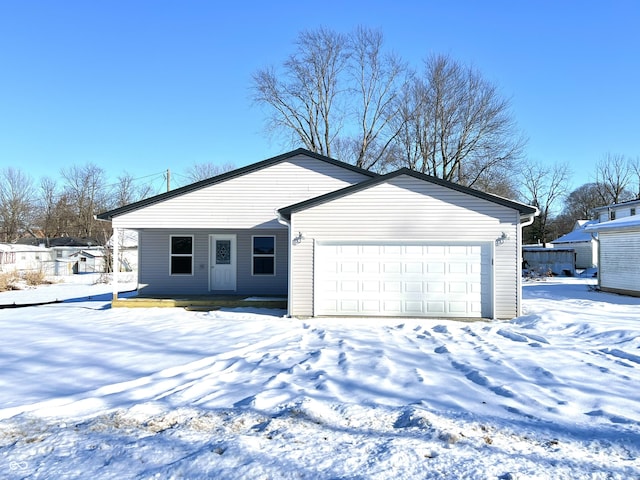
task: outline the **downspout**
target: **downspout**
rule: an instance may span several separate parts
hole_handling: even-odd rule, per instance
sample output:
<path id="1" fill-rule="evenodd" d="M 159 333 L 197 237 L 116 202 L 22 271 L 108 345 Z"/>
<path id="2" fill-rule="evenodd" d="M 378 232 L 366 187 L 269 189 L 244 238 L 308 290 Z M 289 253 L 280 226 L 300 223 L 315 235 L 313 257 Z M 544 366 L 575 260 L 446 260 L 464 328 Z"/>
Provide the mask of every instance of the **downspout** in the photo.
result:
<path id="1" fill-rule="evenodd" d="M 535 219 L 540 213 L 539 209 L 536 206 L 536 211 L 527 218 L 524 222 L 522 220 L 519 225 L 520 247 L 518 252 L 517 271 L 517 287 L 519 294 L 519 300 L 517 305 L 517 309 L 516 316 L 518 317 L 522 315 L 522 262 L 523 258 L 522 247 L 523 229 L 533 223 Z"/>
<path id="2" fill-rule="evenodd" d="M 277 208 L 275 211 L 278 222 L 283 225 L 287 226 L 288 238 L 288 263 L 287 286 L 288 290 L 287 297 L 287 317 L 290 318 L 291 316 L 290 312 L 290 308 L 292 296 L 292 283 L 291 279 L 292 257 L 293 239 L 292 235 L 291 222 L 285 219 L 280 213 Z"/>

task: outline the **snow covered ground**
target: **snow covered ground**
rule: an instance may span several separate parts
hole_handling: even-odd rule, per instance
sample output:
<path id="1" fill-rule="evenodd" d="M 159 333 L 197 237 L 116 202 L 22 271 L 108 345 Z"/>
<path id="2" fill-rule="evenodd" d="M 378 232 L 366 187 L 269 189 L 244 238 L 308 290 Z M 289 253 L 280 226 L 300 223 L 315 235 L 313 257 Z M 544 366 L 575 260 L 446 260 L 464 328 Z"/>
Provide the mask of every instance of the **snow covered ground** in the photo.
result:
<path id="1" fill-rule="evenodd" d="M 37 478 L 406 479 L 625 479 L 640 477 L 640 299 L 601 293 L 587 287 L 596 281 L 581 279 L 551 279 L 524 284 L 525 314 L 512 321 L 472 322 L 414 319 L 287 319 L 284 311 L 242 310 L 191 312 L 180 309 L 110 309 L 110 285 L 59 284 L 28 291 L 0 293 L 0 304 L 69 300 L 44 306 L 0 309 L 0 477 L 11 479 Z"/>

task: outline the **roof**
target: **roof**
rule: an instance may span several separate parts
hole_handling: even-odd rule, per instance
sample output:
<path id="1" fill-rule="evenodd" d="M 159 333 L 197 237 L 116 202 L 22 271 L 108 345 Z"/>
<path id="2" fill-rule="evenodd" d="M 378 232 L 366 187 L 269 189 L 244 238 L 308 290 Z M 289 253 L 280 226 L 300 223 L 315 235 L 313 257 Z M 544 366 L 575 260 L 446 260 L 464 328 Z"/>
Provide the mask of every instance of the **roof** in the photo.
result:
<path id="1" fill-rule="evenodd" d="M 115 217 L 124 214 L 173 198 L 235 178 L 242 176 L 247 174 L 288 160 L 298 155 L 303 155 L 350 170 L 357 172 L 370 177 L 378 177 L 376 173 L 366 170 L 344 162 L 339 161 L 323 155 L 301 148 L 228 172 L 175 189 L 116 209 L 98 214 L 96 218 L 109 221 Z"/>
<path id="2" fill-rule="evenodd" d="M 582 220 L 578 222 L 579 227 L 565 235 L 551 242 L 552 244 L 569 243 L 589 242 L 593 241 L 592 232 L 590 231 L 586 231 L 586 227 L 593 225 L 598 224 L 597 220 Z"/>
<path id="3" fill-rule="evenodd" d="M 279 209 L 278 212 L 287 219 L 290 219 L 292 213 L 298 212 L 351 194 L 374 186 L 389 181 L 389 180 L 402 175 L 408 175 L 414 178 L 442 186 L 504 206 L 517 210 L 524 216 L 536 216 L 539 212 L 537 208 L 520 203 L 457 184 L 435 177 L 423 174 L 407 168 L 403 168 L 385 175 L 376 176 L 376 177 L 345 188 Z"/>
<path id="4" fill-rule="evenodd" d="M 586 228 L 587 231 L 594 232 L 612 230 L 622 230 L 635 229 L 640 231 L 640 215 L 636 215 L 632 216 L 628 216 L 613 220 L 592 225 Z"/>
<path id="5" fill-rule="evenodd" d="M 640 199 L 635 199 L 631 200 L 619 203 L 607 205 L 606 206 L 596 207 L 592 209 L 595 212 L 597 212 L 609 209 L 615 209 L 623 207 L 630 207 L 636 205 L 640 205 Z"/>

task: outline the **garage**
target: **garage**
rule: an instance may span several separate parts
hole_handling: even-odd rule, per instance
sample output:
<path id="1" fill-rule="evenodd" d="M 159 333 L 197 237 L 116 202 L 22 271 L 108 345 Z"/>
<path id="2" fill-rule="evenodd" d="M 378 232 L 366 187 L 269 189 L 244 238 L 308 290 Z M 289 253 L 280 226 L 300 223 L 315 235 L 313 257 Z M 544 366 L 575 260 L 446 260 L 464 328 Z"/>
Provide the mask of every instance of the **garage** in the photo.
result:
<path id="1" fill-rule="evenodd" d="M 364 316 L 410 316 L 476 318 L 492 316 L 491 266 L 492 244 L 487 242 L 470 244 L 385 242 L 375 243 L 317 242 L 315 250 L 315 315 Z"/>

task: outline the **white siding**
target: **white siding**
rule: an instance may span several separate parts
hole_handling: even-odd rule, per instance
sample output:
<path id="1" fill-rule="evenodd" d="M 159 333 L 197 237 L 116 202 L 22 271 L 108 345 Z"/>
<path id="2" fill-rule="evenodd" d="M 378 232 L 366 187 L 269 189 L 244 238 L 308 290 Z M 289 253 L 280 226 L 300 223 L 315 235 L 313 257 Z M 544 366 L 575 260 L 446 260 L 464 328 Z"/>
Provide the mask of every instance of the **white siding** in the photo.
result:
<path id="1" fill-rule="evenodd" d="M 591 268 L 597 266 L 597 241 L 591 241 L 589 242 L 578 242 L 565 244 L 564 246 L 574 249 L 576 254 L 575 266 L 580 269 Z"/>
<path id="2" fill-rule="evenodd" d="M 640 231 L 627 230 L 627 231 L 599 231 L 600 249 L 599 280 L 601 289 L 640 295 Z"/>
<path id="3" fill-rule="evenodd" d="M 494 290 L 495 304 L 494 315 L 498 318 L 511 318 L 517 315 L 519 296 L 519 255 L 518 250 L 519 214 L 516 210 L 451 189 L 403 175 L 372 187 L 296 213 L 292 214 L 292 232 L 301 232 L 304 238 L 299 244 L 292 246 L 292 285 L 290 301 L 290 310 L 293 315 L 304 316 L 313 315 L 313 262 L 315 241 L 418 241 L 441 243 L 452 242 L 466 243 L 487 242 L 494 243 L 504 231 L 509 238 L 495 247 L 494 262 Z"/>
<path id="4" fill-rule="evenodd" d="M 277 228 L 282 226 L 276 220 L 275 210 L 326 193 L 342 188 L 369 178 L 363 174 L 326 162 L 303 155 L 299 155 L 285 161 L 178 196 L 114 218 L 113 227 L 140 229 L 145 228 L 230 228 L 235 229 L 258 228 Z"/>

